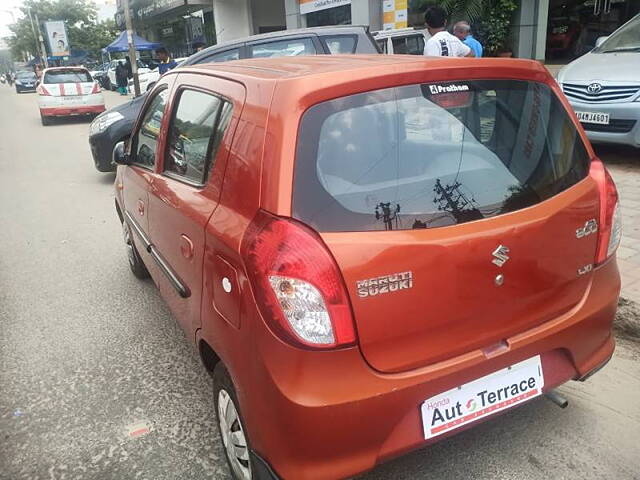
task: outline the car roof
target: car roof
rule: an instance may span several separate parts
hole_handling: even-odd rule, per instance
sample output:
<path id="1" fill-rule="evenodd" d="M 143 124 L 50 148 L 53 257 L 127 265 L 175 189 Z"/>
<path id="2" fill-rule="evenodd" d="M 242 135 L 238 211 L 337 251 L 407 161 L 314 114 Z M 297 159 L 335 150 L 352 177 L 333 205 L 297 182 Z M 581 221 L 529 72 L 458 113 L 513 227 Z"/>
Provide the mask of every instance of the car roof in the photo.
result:
<path id="1" fill-rule="evenodd" d="M 43 70 L 43 74 L 51 71 L 75 71 L 82 70 L 87 71 L 89 70 L 85 67 L 79 66 L 62 66 L 58 67 L 50 67 Z"/>
<path id="2" fill-rule="evenodd" d="M 391 55 L 374 54 L 370 55 L 326 55 L 286 56 L 271 58 L 255 58 L 208 64 L 201 64 L 182 67 L 173 72 L 178 73 L 188 71 L 220 75 L 238 79 L 244 78 L 249 79 L 290 79 L 322 76 L 324 81 L 331 83 L 332 74 L 337 83 L 344 83 L 344 78 L 334 74 L 347 71 L 360 77 L 375 77 L 386 70 L 395 71 L 400 67 L 412 70 L 418 69 L 441 70 L 456 68 L 467 68 L 490 70 L 497 68 L 516 70 L 530 70 L 532 74 L 548 74 L 547 70 L 538 62 L 532 60 L 489 58 L 478 59 L 445 57 L 432 57 L 408 55 Z"/>
<path id="3" fill-rule="evenodd" d="M 383 38 L 404 36 L 416 34 L 425 34 L 425 31 L 408 27 L 409 28 L 396 29 L 384 30 L 373 32 L 371 33 L 375 39 L 379 39 Z"/>
<path id="4" fill-rule="evenodd" d="M 273 39 L 285 38 L 295 36 L 314 34 L 323 35 L 338 35 L 361 34 L 367 32 L 369 27 L 364 25 L 335 25 L 333 26 L 327 26 L 311 27 L 298 29 L 282 30 L 244 37 L 216 44 L 198 52 L 188 57 L 189 63 L 197 63 L 197 60 L 203 57 L 232 48 L 240 46 L 246 43 L 251 42 Z"/>
<path id="5" fill-rule="evenodd" d="M 224 48 L 227 46 L 243 43 L 265 40 L 276 38 L 309 34 L 318 34 L 325 35 L 333 33 L 338 34 L 361 33 L 369 28 L 363 25 L 335 25 L 333 26 L 324 26 L 295 29 L 282 30 L 260 34 L 250 36 L 218 44 L 210 48 Z"/>

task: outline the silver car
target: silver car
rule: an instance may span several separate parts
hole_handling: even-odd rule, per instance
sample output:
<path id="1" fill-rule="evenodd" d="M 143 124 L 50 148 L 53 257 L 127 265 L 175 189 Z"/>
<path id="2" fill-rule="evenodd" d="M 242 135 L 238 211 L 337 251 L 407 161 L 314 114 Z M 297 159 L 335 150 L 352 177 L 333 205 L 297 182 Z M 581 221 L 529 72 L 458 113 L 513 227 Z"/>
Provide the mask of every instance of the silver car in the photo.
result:
<path id="1" fill-rule="evenodd" d="M 599 38 L 595 49 L 567 65 L 558 73 L 557 80 L 572 105 L 588 136 L 594 142 L 625 144 L 640 148 L 640 15 L 637 15 L 609 36 Z"/>

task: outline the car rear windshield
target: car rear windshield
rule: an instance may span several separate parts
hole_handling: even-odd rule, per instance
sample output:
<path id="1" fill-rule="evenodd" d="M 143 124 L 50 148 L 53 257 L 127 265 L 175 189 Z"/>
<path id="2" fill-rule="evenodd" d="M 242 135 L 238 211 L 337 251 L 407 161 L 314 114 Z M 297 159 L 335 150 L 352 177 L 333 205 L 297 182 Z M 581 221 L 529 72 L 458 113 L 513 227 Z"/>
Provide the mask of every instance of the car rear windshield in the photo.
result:
<path id="1" fill-rule="evenodd" d="M 46 72 L 44 79 L 44 84 L 72 83 L 92 82 L 93 81 L 90 75 L 87 71 L 80 70 L 76 71 L 71 71 L 67 70 L 63 71 L 54 71 Z"/>
<path id="2" fill-rule="evenodd" d="M 508 80 L 478 80 L 461 82 L 412 85 L 383 89 L 336 99 L 315 105 L 304 114 L 299 131 L 296 159 L 293 201 L 293 215 L 320 231 L 362 231 L 440 227 L 491 217 L 535 205 L 574 185 L 588 174 L 588 154 L 568 113 L 550 88 L 542 83 Z"/>

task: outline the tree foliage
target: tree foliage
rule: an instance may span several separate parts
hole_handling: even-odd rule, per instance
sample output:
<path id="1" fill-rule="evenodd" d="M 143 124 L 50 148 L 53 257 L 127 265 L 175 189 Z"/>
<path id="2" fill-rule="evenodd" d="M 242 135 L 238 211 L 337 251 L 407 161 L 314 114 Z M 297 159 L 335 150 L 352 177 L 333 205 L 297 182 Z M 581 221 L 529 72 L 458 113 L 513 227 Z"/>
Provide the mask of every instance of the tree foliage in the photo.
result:
<path id="1" fill-rule="evenodd" d="M 455 22 L 462 20 L 466 20 L 471 24 L 476 24 L 482 21 L 488 9 L 488 4 L 492 3 L 491 0 L 443 0 L 440 4 L 447 12 L 450 19 Z"/>
<path id="2" fill-rule="evenodd" d="M 513 14 L 517 8 L 517 4 L 515 0 L 494 0 L 487 2 L 489 4 L 479 24 L 478 33 L 482 40 L 484 47 L 488 53 L 494 55 L 508 49 L 508 41 L 511 34 L 511 27 Z"/>
<path id="3" fill-rule="evenodd" d="M 118 31 L 113 20 L 98 23 L 96 19 L 97 11 L 95 4 L 89 0 L 25 0 L 21 9 L 22 17 L 9 27 L 14 35 L 7 39 L 12 52 L 16 58 L 22 58 L 24 53 L 33 56 L 38 56 L 37 40 L 34 35 L 29 16 L 30 9 L 35 23 L 36 13 L 41 24 L 49 20 L 61 20 L 65 22 L 70 46 L 74 49 L 85 50 L 97 57 L 101 49 L 116 38 Z M 40 28 L 44 38 L 44 28 Z"/>

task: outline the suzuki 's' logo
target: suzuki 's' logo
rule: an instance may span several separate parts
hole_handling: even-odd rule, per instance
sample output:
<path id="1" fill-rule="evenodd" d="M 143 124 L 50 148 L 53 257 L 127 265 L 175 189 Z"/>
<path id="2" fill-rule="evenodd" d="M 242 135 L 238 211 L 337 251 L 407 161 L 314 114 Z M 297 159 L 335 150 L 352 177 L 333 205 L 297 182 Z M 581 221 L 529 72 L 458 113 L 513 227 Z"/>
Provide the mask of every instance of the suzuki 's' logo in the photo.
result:
<path id="1" fill-rule="evenodd" d="M 596 82 L 589 84 L 587 87 L 587 92 L 590 94 L 594 95 L 599 94 L 602 89 L 602 85 L 599 83 L 594 83 Z"/>
<path id="2" fill-rule="evenodd" d="M 499 245 L 493 252 L 492 254 L 495 258 L 491 262 L 498 266 L 501 267 L 509 260 L 508 252 L 509 254 L 509 248 L 503 245 Z"/>

